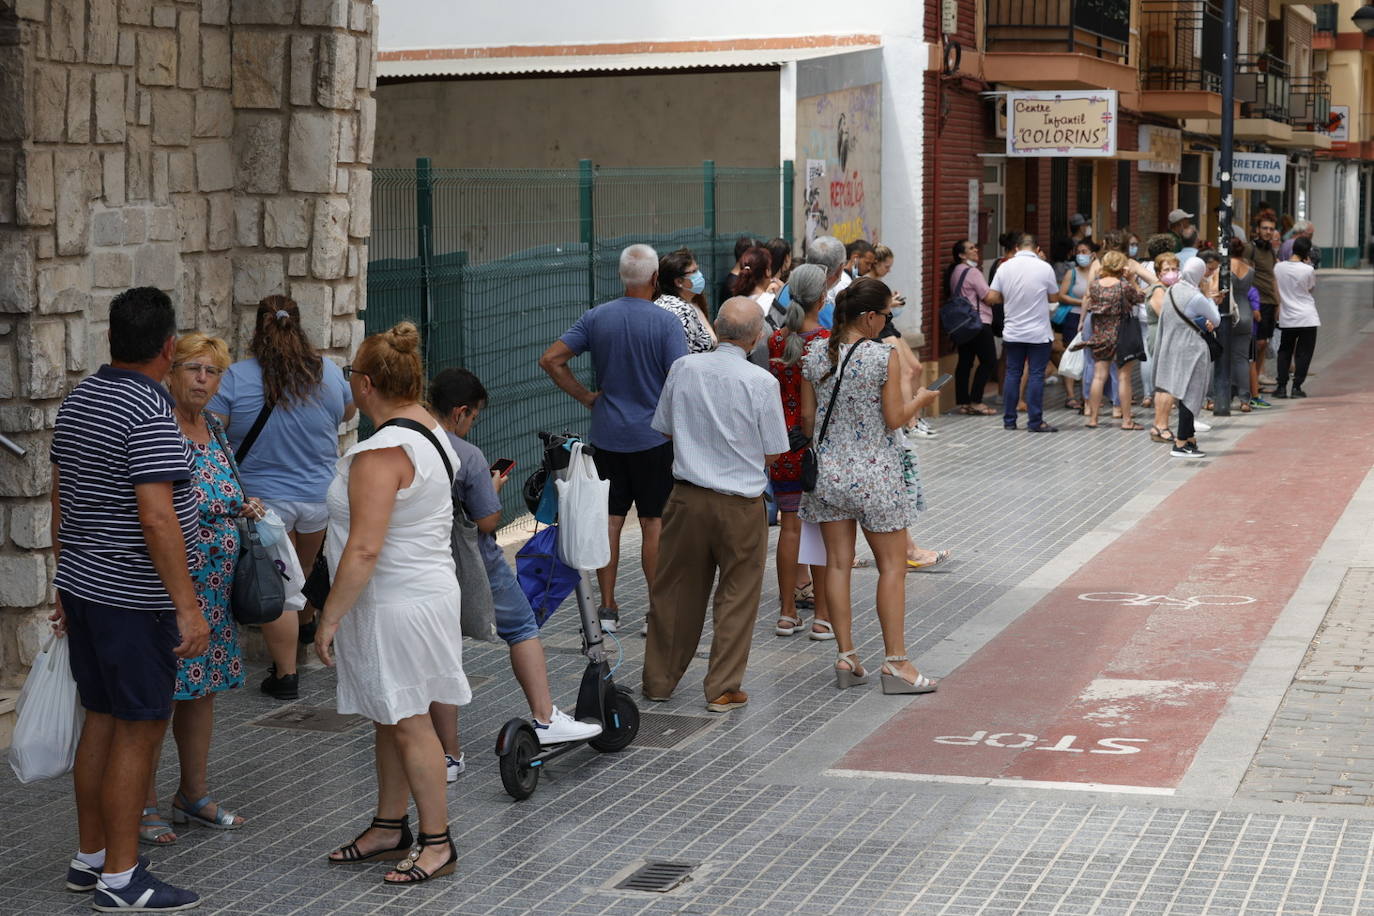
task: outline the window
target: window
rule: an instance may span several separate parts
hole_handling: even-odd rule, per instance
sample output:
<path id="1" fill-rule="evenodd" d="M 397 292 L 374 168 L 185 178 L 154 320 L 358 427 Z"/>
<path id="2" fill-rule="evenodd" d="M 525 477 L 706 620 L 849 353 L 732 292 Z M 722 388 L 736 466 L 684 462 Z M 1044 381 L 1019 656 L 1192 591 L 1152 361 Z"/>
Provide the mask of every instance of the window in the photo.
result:
<path id="1" fill-rule="evenodd" d="M 1180 173 L 1178 180 L 1178 206 L 1189 213 L 1200 214 L 1196 224 L 1201 225 L 1201 205 L 1204 198 L 1204 189 L 1201 184 L 1203 175 L 1202 155 L 1194 153 L 1185 153 L 1182 157 Z"/>
<path id="2" fill-rule="evenodd" d="M 1250 52 L 1250 19 L 1249 12 L 1245 10 L 1241 10 L 1239 14 L 1238 40 L 1239 50 L 1239 56 L 1244 57 L 1248 56 Z"/>

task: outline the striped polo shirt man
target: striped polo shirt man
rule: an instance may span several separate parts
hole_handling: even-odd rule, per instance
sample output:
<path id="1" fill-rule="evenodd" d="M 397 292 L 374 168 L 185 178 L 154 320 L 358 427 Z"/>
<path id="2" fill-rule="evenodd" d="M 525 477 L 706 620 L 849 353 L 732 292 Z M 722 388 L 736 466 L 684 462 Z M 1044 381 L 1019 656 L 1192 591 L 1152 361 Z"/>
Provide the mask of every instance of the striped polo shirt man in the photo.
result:
<path id="1" fill-rule="evenodd" d="M 196 493 L 190 482 L 191 453 L 173 415 L 171 398 L 163 387 L 141 373 L 106 365 L 77 385 L 59 408 L 51 448 L 51 460 L 59 469 L 59 492 L 62 508 L 59 535 L 61 550 L 54 584 L 59 591 L 94 603 L 135 610 L 172 612 L 173 604 L 150 558 L 139 516 L 135 485 L 172 481 L 174 506 L 186 544 L 193 544 L 197 529 Z"/>

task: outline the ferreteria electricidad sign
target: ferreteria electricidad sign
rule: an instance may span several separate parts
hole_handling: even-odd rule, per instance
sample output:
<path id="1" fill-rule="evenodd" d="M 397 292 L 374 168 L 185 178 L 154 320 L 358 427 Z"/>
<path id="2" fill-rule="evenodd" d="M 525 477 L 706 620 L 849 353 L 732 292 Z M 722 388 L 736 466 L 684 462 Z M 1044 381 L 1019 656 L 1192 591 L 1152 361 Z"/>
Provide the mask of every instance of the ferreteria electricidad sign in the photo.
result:
<path id="1" fill-rule="evenodd" d="M 1262 190 L 1281 191 L 1285 189 L 1286 179 L 1287 156 L 1280 154 L 1267 154 L 1238 151 L 1233 154 L 1232 177 L 1233 188 L 1237 190 Z M 1212 159 L 1213 165 L 1212 186 L 1220 186 L 1220 156 L 1213 153 Z"/>
<path id="2" fill-rule="evenodd" d="M 1111 89 L 1070 92 L 1012 92 L 1007 95 L 1006 155 L 1022 157 L 1113 157 L 1117 148 L 1117 93 Z"/>

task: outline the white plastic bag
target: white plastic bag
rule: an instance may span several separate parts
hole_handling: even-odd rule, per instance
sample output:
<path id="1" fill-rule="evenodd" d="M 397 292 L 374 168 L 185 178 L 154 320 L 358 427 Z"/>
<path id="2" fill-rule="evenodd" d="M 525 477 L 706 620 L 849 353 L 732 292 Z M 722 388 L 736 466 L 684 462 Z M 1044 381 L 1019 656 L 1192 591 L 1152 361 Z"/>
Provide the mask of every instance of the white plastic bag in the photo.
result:
<path id="1" fill-rule="evenodd" d="M 827 562 L 827 553 L 819 526 L 815 523 L 802 521 L 798 557 L 798 564 L 813 566 L 825 566 Z"/>
<path id="2" fill-rule="evenodd" d="M 1061 357 L 1058 366 L 1058 375 L 1067 378 L 1081 380 L 1083 375 L 1085 359 L 1085 349 L 1073 350 L 1071 346 L 1082 342 L 1081 333 L 1074 336 L 1069 347 Z"/>
<path id="3" fill-rule="evenodd" d="M 558 551 L 560 560 L 573 569 L 598 570 L 610 563 L 608 520 L 609 481 L 601 480 L 591 457 L 583 453 L 581 441 L 572 445 L 566 480 L 560 479 L 555 481 L 559 504 L 559 526 Z"/>
<path id="4" fill-rule="evenodd" d="M 84 711 L 79 702 L 77 687 L 71 672 L 67 639 L 52 635 L 35 660 L 23 687 L 17 705 L 18 716 L 7 760 L 22 784 L 61 776 L 71 771 L 84 720 Z"/>
<path id="5" fill-rule="evenodd" d="M 301 566 L 294 546 L 288 537 L 282 537 L 266 547 L 276 566 L 286 577 L 284 584 L 285 596 L 283 611 L 298 611 L 304 608 L 306 601 L 302 591 L 305 580 L 305 574 Z M 264 523 L 259 522 L 260 538 Z"/>

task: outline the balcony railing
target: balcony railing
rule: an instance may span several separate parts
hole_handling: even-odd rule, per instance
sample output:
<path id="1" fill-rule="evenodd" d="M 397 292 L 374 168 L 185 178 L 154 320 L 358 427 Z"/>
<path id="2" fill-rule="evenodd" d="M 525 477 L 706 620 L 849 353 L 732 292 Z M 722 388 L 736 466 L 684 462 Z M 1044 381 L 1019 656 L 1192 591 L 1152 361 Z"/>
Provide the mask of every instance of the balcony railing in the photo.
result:
<path id="1" fill-rule="evenodd" d="M 1076 53 L 1126 63 L 1128 56 L 1131 23 L 1130 0 L 987 0 L 986 45 L 988 52 Z"/>
<path id="2" fill-rule="evenodd" d="M 1290 121 L 1290 83 L 1286 62 L 1268 53 L 1238 57 L 1235 79 L 1235 97 L 1242 105 L 1242 116 L 1248 118 L 1264 118 L 1285 123 Z"/>
<path id="3" fill-rule="evenodd" d="M 1299 77 L 1291 80 L 1291 94 L 1289 98 L 1289 121 L 1295 129 L 1307 131 L 1325 131 L 1330 117 L 1331 86 L 1325 81 L 1311 77 Z"/>
<path id="4" fill-rule="evenodd" d="M 1220 66 L 1222 45 L 1221 36 L 1222 19 L 1219 10 L 1207 0 L 1141 0 L 1141 76 L 1143 89 L 1176 91 L 1193 90 L 1220 92 L 1221 84 Z"/>

